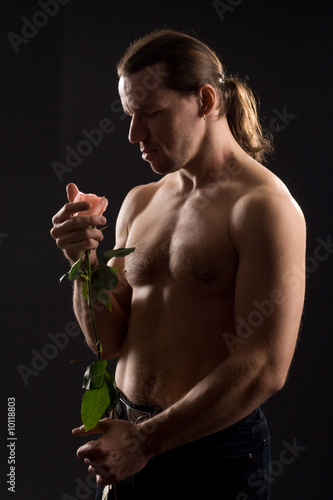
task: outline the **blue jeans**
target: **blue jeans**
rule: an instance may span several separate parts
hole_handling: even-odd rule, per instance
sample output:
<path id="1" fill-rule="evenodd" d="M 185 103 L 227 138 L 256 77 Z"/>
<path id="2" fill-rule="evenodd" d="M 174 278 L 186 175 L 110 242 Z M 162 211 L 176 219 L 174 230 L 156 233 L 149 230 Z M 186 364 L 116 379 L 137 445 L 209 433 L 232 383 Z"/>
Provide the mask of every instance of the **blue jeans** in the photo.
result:
<path id="1" fill-rule="evenodd" d="M 145 468 L 135 475 L 116 485 L 118 500 L 161 500 L 165 499 L 180 500 L 209 500 L 213 499 L 224 500 L 269 500 L 271 483 L 269 470 L 271 458 L 270 449 L 270 437 L 266 418 L 262 410 L 258 408 L 246 418 L 228 428 L 188 444 L 164 453 L 152 459 Z M 98 488 L 95 500 L 101 500 L 102 488 Z M 114 495 L 111 491 L 107 500 L 114 500 Z"/>

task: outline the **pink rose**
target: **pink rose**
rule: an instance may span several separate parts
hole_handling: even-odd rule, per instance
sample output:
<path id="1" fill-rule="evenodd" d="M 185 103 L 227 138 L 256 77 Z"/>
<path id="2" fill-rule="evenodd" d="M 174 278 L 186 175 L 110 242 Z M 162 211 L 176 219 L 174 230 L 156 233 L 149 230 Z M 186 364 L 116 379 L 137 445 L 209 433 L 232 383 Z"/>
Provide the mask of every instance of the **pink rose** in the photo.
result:
<path id="1" fill-rule="evenodd" d="M 91 203 L 91 208 L 83 212 L 79 212 L 74 215 L 84 214 L 85 215 L 102 215 L 106 209 L 108 205 L 108 200 L 104 197 L 100 197 L 94 194 L 86 194 L 79 191 L 76 185 L 72 183 L 68 185 L 67 190 L 69 201 L 76 202 L 86 201 Z"/>

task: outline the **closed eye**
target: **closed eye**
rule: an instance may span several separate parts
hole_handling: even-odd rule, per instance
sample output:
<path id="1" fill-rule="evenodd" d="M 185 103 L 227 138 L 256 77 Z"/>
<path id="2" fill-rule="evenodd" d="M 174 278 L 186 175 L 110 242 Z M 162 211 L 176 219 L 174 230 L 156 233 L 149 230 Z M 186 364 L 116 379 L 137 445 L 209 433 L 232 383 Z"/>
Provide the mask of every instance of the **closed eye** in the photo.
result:
<path id="1" fill-rule="evenodd" d="M 150 117 L 154 117 L 158 115 L 161 111 L 162 110 L 158 110 L 150 113 L 146 113 L 147 116 Z"/>

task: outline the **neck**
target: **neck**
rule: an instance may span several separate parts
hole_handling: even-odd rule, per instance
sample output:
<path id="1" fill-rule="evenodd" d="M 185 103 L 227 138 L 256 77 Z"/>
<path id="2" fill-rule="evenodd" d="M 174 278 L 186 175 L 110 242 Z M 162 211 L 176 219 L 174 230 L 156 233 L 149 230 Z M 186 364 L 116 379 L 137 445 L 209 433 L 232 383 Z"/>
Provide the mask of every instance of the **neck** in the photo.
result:
<path id="1" fill-rule="evenodd" d="M 238 162 L 248 156 L 239 145 L 234 138 L 231 132 L 226 118 L 224 116 L 217 121 L 214 117 L 211 122 L 207 120 L 206 130 L 199 145 L 197 153 L 191 162 L 176 173 L 179 186 L 182 192 L 187 192 L 194 191 L 203 187 L 209 182 L 221 175 L 230 167 L 230 162 Z"/>

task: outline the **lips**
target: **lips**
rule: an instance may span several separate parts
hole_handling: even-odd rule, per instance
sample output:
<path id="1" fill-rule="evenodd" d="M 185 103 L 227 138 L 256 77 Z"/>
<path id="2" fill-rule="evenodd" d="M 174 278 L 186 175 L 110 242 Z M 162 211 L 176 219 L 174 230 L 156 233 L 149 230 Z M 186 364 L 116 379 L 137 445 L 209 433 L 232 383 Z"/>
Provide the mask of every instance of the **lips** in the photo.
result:
<path id="1" fill-rule="evenodd" d="M 148 154 L 152 152 L 156 151 L 156 149 L 140 148 L 141 153 L 144 154 Z"/>
<path id="2" fill-rule="evenodd" d="M 158 150 L 154 149 L 151 149 L 143 148 L 144 149 L 140 149 L 142 154 L 142 158 L 145 160 L 149 160 L 149 157 Z"/>

